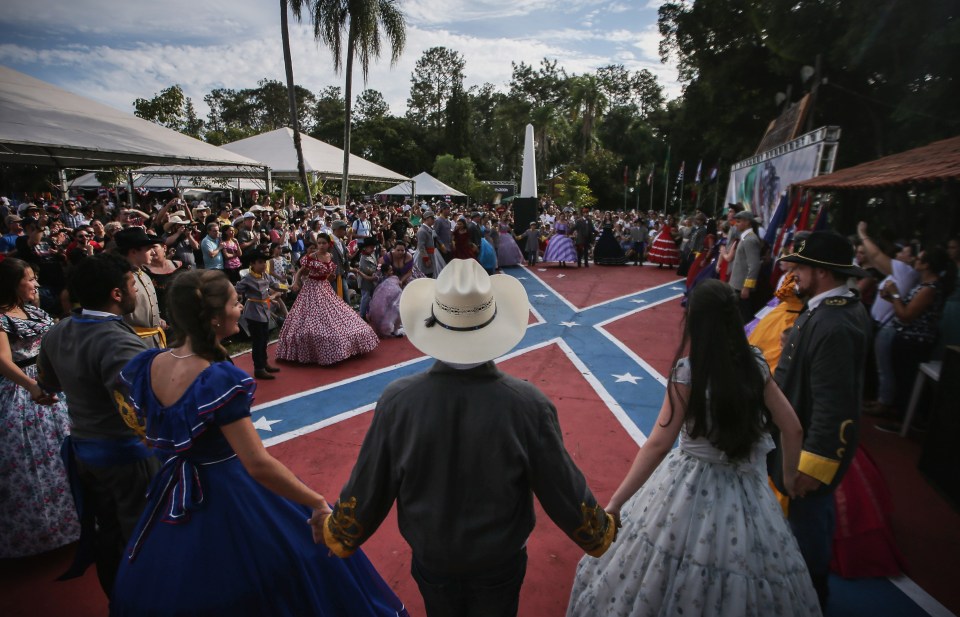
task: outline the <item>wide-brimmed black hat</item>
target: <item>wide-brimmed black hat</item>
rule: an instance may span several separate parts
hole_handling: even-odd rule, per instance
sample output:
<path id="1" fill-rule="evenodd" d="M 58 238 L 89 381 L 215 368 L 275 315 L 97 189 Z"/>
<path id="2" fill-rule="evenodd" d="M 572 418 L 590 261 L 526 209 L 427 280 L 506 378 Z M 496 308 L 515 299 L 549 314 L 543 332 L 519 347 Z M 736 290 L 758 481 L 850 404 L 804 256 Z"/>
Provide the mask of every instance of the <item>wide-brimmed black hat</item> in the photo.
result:
<path id="1" fill-rule="evenodd" d="M 847 239 L 834 231 L 814 231 L 805 239 L 797 244 L 795 252 L 782 258 L 781 261 L 808 265 L 814 267 L 824 268 L 848 276 L 862 278 L 867 276 L 867 271 L 857 266 L 853 265 L 854 249 Z"/>
<path id="2" fill-rule="evenodd" d="M 265 253 L 259 250 L 255 250 L 248 253 L 245 253 L 244 256 L 246 259 L 247 263 L 253 263 L 257 261 L 269 261 L 270 257 Z"/>
<path id="3" fill-rule="evenodd" d="M 114 234 L 113 238 L 119 251 L 123 252 L 129 250 L 152 245 L 161 241 L 158 238 L 149 236 L 142 227 L 133 226 L 119 231 Z"/>

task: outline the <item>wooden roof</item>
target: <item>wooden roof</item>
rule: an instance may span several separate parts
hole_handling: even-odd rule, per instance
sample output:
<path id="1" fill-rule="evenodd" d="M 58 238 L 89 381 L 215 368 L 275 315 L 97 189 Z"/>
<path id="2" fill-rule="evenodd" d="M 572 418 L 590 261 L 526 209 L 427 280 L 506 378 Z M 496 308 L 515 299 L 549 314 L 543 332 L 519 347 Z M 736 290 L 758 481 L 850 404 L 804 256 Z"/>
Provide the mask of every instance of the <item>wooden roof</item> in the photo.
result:
<path id="1" fill-rule="evenodd" d="M 960 136 L 935 142 L 904 152 L 889 156 L 797 183 L 793 186 L 816 190 L 862 190 L 884 188 L 923 183 L 937 183 L 960 180 Z"/>

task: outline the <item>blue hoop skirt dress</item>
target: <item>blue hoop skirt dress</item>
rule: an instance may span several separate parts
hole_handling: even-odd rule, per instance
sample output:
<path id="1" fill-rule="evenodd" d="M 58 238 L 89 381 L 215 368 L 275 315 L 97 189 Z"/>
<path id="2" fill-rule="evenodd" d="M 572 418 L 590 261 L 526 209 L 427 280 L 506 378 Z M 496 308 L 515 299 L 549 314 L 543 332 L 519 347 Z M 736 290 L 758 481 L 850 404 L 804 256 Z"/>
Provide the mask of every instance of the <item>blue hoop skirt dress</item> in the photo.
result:
<path id="1" fill-rule="evenodd" d="M 218 427 L 249 416 L 256 382 L 227 361 L 207 367 L 174 405 L 164 408 L 154 397 L 150 379 L 150 366 L 154 357 L 164 350 L 149 350 L 135 357 L 120 374 L 120 388 L 146 429 L 147 443 L 170 456 L 151 485 L 146 508 L 128 546 L 117 577 L 110 608 L 110 615 L 158 616 L 162 615 L 382 617 L 407 614 L 401 603 L 362 553 L 344 560 L 329 555 L 325 545 L 314 545 L 307 520 L 311 511 L 266 489 L 248 474 Z"/>

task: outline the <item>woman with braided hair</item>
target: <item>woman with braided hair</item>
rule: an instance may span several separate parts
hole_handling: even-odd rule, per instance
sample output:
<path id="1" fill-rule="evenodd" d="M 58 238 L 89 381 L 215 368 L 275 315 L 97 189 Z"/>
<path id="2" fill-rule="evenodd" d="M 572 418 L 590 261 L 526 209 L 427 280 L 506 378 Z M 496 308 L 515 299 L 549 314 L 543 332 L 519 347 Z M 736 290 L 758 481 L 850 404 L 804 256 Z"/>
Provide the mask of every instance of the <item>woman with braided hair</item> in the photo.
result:
<path id="1" fill-rule="evenodd" d="M 362 553 L 344 561 L 328 554 L 307 522 L 312 515 L 330 512 L 327 502 L 266 451 L 249 415 L 257 382 L 232 364 L 220 341 L 237 332 L 242 307 L 225 273 L 198 269 L 178 276 L 168 290 L 168 312 L 175 334 L 171 349 L 152 349 L 137 356 L 121 371 L 118 384 L 147 443 L 169 457 L 151 486 L 147 505 L 129 544 L 115 584 L 110 615 L 350 615 L 383 617 L 406 614 L 402 605 Z"/>

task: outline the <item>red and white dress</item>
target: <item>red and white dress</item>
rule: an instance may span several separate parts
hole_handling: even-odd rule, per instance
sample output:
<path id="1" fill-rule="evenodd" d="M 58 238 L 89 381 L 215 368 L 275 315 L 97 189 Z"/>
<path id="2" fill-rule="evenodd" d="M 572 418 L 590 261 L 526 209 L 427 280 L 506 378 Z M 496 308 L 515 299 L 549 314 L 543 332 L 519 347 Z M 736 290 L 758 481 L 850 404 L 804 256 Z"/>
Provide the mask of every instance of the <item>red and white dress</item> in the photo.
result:
<path id="1" fill-rule="evenodd" d="M 336 271 L 336 264 L 331 261 L 324 261 L 313 255 L 308 255 L 302 259 L 302 264 L 307 267 L 307 275 L 302 277 L 302 288 L 282 327 L 276 351 L 276 359 L 325 365 L 333 364 L 352 356 L 370 352 L 378 346 L 379 338 L 371 327 L 348 305 L 336 295 L 327 278 Z"/>
<path id="2" fill-rule="evenodd" d="M 680 262 L 680 253 L 675 242 L 672 237 L 672 228 L 668 225 L 664 224 L 659 233 L 654 240 L 648 252 L 648 260 L 654 263 L 671 267 L 678 266 Z"/>

